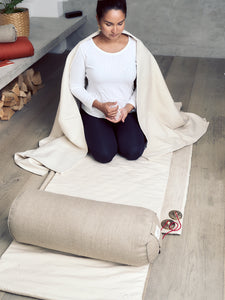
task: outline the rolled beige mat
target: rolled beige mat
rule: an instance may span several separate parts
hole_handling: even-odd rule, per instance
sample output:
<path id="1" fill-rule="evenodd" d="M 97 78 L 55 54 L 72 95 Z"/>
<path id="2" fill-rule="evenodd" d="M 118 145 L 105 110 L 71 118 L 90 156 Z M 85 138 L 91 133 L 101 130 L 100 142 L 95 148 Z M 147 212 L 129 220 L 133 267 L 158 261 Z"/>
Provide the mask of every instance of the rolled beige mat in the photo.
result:
<path id="1" fill-rule="evenodd" d="M 19 197 L 15 199 L 10 209 L 8 221 L 9 229 L 11 234 L 17 242 L 34 245 L 50 249 L 77 255 L 124 264 L 136 266 L 141 266 L 147 264 L 152 263 L 159 253 L 161 242 L 160 224 L 156 215 L 153 211 L 140 207 L 116 204 L 78 198 L 41 191 L 27 191 Z"/>
<path id="2" fill-rule="evenodd" d="M 13 24 L 9 24 L 7 25 L 0 25 L 0 43 L 6 43 L 15 42 L 17 38 L 17 34 L 15 26 Z"/>

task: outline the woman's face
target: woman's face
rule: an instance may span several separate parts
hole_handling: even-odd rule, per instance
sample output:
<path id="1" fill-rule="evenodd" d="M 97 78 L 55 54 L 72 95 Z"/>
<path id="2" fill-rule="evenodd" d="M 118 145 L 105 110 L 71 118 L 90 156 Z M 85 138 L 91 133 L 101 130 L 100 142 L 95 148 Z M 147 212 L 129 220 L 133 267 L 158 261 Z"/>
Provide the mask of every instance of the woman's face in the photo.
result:
<path id="1" fill-rule="evenodd" d="M 106 12 L 100 20 L 97 18 L 98 23 L 101 29 L 101 33 L 107 38 L 110 40 L 115 40 L 119 38 L 123 31 L 125 26 L 125 19 L 126 17 L 123 11 L 122 10 L 118 10 L 112 9 Z"/>

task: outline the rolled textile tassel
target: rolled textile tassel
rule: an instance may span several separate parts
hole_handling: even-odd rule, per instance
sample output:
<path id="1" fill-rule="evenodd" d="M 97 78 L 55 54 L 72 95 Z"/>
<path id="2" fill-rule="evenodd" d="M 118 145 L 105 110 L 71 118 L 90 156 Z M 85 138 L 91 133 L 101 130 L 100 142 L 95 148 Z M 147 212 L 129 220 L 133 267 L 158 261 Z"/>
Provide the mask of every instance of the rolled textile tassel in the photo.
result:
<path id="1" fill-rule="evenodd" d="M 5 25 L 1 25 L 0 28 L 0 43 L 11 43 L 16 41 L 17 39 L 17 34 L 15 26 L 12 24 L 9 24 Z"/>
<path id="2" fill-rule="evenodd" d="M 0 60 L 14 59 L 19 58 L 33 56 L 34 54 L 34 49 L 32 44 L 27 37 L 18 37 L 16 41 L 13 43 L 4 43 L 0 44 Z"/>

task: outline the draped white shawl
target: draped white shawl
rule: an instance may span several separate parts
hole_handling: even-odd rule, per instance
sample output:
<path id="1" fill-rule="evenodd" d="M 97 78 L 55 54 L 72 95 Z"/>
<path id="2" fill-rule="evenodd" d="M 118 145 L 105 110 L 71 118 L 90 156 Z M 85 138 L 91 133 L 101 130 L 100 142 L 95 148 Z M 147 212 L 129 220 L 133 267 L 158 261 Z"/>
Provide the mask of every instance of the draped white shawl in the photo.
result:
<path id="1" fill-rule="evenodd" d="M 174 103 L 157 63 L 153 56 L 140 40 L 129 33 L 125 31 L 125 33 L 133 37 L 137 42 L 137 112 L 139 123 L 148 141 L 147 146 L 143 154 L 148 160 L 154 155 L 160 155 L 177 150 L 187 145 L 194 144 L 206 131 L 209 123 L 195 114 L 180 112 L 178 105 Z M 65 66 L 62 80 L 60 100 L 54 124 L 51 132 L 49 136 L 40 142 L 40 146 L 36 149 L 14 154 L 15 163 L 23 168 L 40 175 L 45 175 L 50 170 L 61 173 L 74 167 L 79 160 L 87 155 L 87 146 L 84 134 L 83 126 L 78 104 L 71 92 L 69 85 L 70 67 L 74 56 L 79 46 L 82 41 L 68 54 Z M 89 39 L 98 34 L 98 31 L 84 39 Z"/>

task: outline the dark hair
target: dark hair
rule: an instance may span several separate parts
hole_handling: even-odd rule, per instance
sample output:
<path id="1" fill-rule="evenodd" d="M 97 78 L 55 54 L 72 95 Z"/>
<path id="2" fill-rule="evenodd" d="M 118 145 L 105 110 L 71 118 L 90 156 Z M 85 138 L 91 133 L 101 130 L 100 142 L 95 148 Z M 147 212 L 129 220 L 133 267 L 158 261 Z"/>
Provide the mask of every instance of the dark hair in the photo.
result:
<path id="1" fill-rule="evenodd" d="M 98 19 L 100 20 L 108 10 L 114 9 L 117 10 L 122 10 L 124 13 L 126 17 L 127 13 L 127 9 L 126 0 L 98 0 L 97 5 L 96 11 Z"/>

